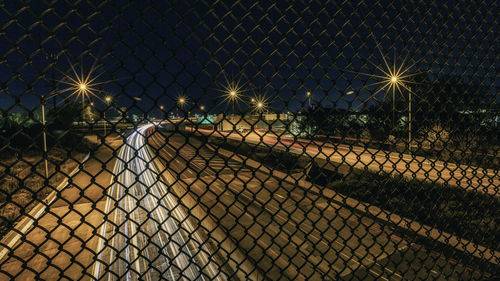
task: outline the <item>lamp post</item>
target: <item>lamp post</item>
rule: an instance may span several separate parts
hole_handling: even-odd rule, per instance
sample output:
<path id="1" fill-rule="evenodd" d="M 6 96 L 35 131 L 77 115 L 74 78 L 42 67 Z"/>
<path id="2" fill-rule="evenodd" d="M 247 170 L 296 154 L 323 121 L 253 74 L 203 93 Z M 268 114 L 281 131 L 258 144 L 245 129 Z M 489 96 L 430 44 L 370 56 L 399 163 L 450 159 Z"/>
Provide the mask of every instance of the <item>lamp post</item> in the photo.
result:
<path id="1" fill-rule="evenodd" d="M 46 97 L 42 95 L 41 101 L 42 121 L 42 128 L 43 148 L 43 153 L 44 163 L 45 177 L 47 181 L 48 179 L 48 164 L 47 149 L 46 126 L 45 111 L 45 107 Z"/>
<path id="2" fill-rule="evenodd" d="M 393 75 L 390 79 L 390 83 L 392 84 L 392 90 L 393 88 L 392 95 L 392 118 L 393 128 L 394 130 L 395 122 L 395 88 L 399 80 L 397 76 Z"/>
<path id="3" fill-rule="evenodd" d="M 237 92 L 235 90 L 231 90 L 229 93 L 232 104 L 232 113 L 234 116 L 234 111 L 235 101 L 237 98 Z"/>
<path id="4" fill-rule="evenodd" d="M 310 108 L 311 105 L 311 99 L 312 93 L 309 91 L 307 91 L 306 93 L 308 100 L 308 104 Z"/>
<path id="5" fill-rule="evenodd" d="M 53 94 L 48 96 L 49 97 L 43 96 L 41 98 L 42 124 L 43 151 L 44 165 L 44 172 L 46 180 L 48 180 L 48 166 L 47 147 L 46 126 L 45 109 L 45 105 L 47 100 L 51 97 L 53 98 L 53 105 L 55 109 L 56 107 L 56 93 L 54 92 Z M 52 87 L 55 91 L 56 88 L 54 74 L 54 68 L 57 58 L 58 60 L 58 55 L 56 55 L 52 53 L 51 53 L 45 57 L 50 60 L 51 64 L 51 73 Z"/>
<path id="6" fill-rule="evenodd" d="M 411 149 L 412 133 L 412 98 L 412 92 L 410 87 L 409 90 L 409 114 L 408 123 L 409 121 L 408 144 Z"/>
<path id="7" fill-rule="evenodd" d="M 107 126 L 106 114 L 107 106 L 103 113 L 104 125 L 104 139 L 106 138 L 107 134 L 106 130 Z M 107 105 L 108 106 L 112 100 L 111 96 L 106 96 L 105 98 L 105 102 Z"/>
<path id="8" fill-rule="evenodd" d="M 165 119 L 166 113 L 165 115 L 164 109 L 164 105 L 161 105 L 159 106 L 160 110 L 160 117 L 161 119 Z"/>
<path id="9" fill-rule="evenodd" d="M 188 100 L 188 97 L 183 95 L 181 95 L 177 97 L 177 110 L 180 111 L 178 110 L 182 111 L 183 115 L 184 115 L 183 118 L 186 118 L 186 115 L 183 108 L 187 104 Z"/>

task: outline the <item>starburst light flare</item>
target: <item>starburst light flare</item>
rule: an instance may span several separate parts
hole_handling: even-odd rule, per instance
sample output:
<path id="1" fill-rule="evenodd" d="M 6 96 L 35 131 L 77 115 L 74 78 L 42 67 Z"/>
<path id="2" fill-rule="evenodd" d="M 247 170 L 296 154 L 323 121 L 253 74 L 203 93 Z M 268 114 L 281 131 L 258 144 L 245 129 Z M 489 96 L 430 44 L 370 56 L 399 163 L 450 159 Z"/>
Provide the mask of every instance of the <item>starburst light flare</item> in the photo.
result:
<path id="1" fill-rule="evenodd" d="M 382 73 L 381 75 L 360 72 L 348 71 L 354 73 L 363 75 L 372 78 L 380 80 L 377 82 L 366 85 L 365 87 L 370 87 L 376 85 L 380 86 L 370 97 L 363 102 L 364 105 L 371 99 L 375 98 L 380 92 L 385 91 L 384 100 L 391 92 L 394 105 L 396 97 L 396 91 L 404 97 L 403 90 L 405 90 L 413 94 L 415 94 L 411 89 L 410 84 L 422 84 L 408 79 L 412 77 L 423 73 L 425 72 L 416 72 L 412 73 L 411 70 L 420 60 L 418 60 L 409 66 L 405 65 L 408 55 L 406 55 L 401 64 L 397 63 L 395 54 L 394 57 L 392 67 L 388 62 L 378 43 L 377 47 L 382 57 L 384 63 L 384 67 L 381 67 L 368 60 L 369 63 L 376 67 L 376 69 Z"/>
<path id="2" fill-rule="evenodd" d="M 82 65 L 80 67 L 80 73 L 78 73 L 74 65 L 68 61 L 71 68 L 72 75 L 67 74 L 63 72 L 63 79 L 57 81 L 66 87 L 60 91 L 60 94 L 64 93 L 69 92 L 69 93 L 61 102 L 71 98 L 76 99 L 74 101 L 81 100 L 82 104 L 85 104 L 85 102 L 92 103 L 92 98 L 96 98 L 104 102 L 107 102 L 107 100 L 103 99 L 100 94 L 102 93 L 106 93 L 105 91 L 97 89 L 97 86 L 111 82 L 109 81 L 95 82 L 103 73 L 95 74 L 97 70 L 96 60 L 89 70 L 86 74 Z"/>

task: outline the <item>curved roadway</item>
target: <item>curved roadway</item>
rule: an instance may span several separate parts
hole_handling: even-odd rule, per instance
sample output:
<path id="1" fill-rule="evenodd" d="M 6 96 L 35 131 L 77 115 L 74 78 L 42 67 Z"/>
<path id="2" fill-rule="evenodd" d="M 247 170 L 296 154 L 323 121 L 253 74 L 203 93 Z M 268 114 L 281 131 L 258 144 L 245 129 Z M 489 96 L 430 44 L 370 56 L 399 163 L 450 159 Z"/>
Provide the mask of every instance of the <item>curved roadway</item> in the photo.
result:
<path id="1" fill-rule="evenodd" d="M 119 154 L 118 160 L 114 170 L 115 180 L 107 195 L 106 210 L 107 218 L 99 232 L 101 238 L 98 245 L 98 262 L 94 265 L 93 276 L 99 280 L 222 280 L 226 279 L 216 263 L 211 257 L 210 251 L 187 217 L 185 212 L 170 192 L 168 186 L 160 180 L 145 142 L 144 134 L 152 124 L 142 126 L 128 137 Z"/>

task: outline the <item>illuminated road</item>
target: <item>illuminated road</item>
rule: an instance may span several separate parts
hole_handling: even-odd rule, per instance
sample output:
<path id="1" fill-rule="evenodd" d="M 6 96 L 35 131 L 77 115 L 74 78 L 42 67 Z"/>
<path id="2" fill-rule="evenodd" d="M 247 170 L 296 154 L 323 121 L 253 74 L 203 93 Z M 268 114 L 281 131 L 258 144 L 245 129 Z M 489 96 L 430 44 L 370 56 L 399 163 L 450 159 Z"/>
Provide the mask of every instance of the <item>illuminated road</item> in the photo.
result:
<path id="1" fill-rule="evenodd" d="M 334 144 L 297 138 L 297 139 L 282 136 L 278 137 L 271 131 L 267 131 L 248 133 L 224 132 L 202 129 L 197 129 L 198 132 L 218 137 L 225 137 L 236 140 L 242 140 L 251 143 L 289 149 L 292 152 L 337 163 L 344 164 L 361 169 L 368 168 L 377 172 L 382 170 L 388 173 L 403 175 L 407 177 L 459 186 L 466 189 L 484 192 L 500 197 L 500 175 L 498 170 L 456 164 L 413 155 L 368 148 L 339 144 Z"/>
<path id="2" fill-rule="evenodd" d="M 214 147 L 203 143 L 195 138 L 174 134 L 164 135 L 152 132 L 148 142 L 161 158 L 170 173 L 187 187 L 188 191 L 226 231 L 260 271 L 264 273 L 269 280 L 335 280 L 355 276 L 363 280 L 412 280 L 418 278 L 440 280 L 459 280 L 461 275 L 470 273 L 461 266 L 451 267 L 446 259 L 439 255 L 432 258 L 412 246 L 389 228 L 369 218 L 329 201 L 325 198 L 309 193 L 307 189 L 297 183 L 287 182 L 270 175 L 263 170 L 252 168 L 238 161 L 236 157 L 225 158 L 216 152 Z M 401 258 L 405 259 L 404 263 L 394 261 Z M 415 259 L 416 255 L 423 258 Z"/>
<path id="3" fill-rule="evenodd" d="M 98 233 L 106 239 L 100 239 L 98 246 L 98 262 L 94 265 L 93 276 L 100 280 L 221 280 L 226 279 L 218 266 L 211 257 L 210 253 L 201 237 L 197 233 L 185 212 L 179 205 L 166 184 L 157 180 L 158 175 L 153 164 L 143 136 L 149 125 L 141 127 L 127 138 L 126 143 L 121 150 L 114 170 L 115 182 L 108 190 L 105 211 L 108 219 Z"/>

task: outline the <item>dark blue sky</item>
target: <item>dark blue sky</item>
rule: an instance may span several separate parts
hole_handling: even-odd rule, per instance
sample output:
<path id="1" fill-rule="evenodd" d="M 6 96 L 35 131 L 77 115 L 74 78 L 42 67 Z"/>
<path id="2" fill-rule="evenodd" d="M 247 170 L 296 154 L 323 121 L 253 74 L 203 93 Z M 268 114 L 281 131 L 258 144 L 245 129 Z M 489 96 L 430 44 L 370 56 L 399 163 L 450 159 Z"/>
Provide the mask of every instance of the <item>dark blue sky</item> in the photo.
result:
<path id="1" fill-rule="evenodd" d="M 375 46 L 378 42 L 382 50 L 392 60 L 394 54 L 399 62 L 407 55 L 409 64 L 419 60 L 412 71 L 427 71 L 430 81 L 449 76 L 460 76 L 467 83 L 481 84 L 488 92 L 489 98 L 498 100 L 500 52 L 498 12 L 498 1 L 331 1 L 292 1 L 239 1 L 235 4 L 231 1 L 73 1 L 49 1 L 47 5 L 42 1 L 5 0 L 0 5 L 0 60 L 0 109 L 2 113 L 31 109 L 39 105 L 40 97 L 63 85 L 53 81 L 62 79 L 62 73 L 71 74 L 68 62 L 87 71 L 93 63 L 97 63 L 99 76 L 97 82 L 110 81 L 99 88 L 113 95 L 117 105 L 130 107 L 132 112 L 157 110 L 160 104 L 174 109 L 176 96 L 184 92 L 194 101 L 219 111 L 228 108 L 221 100 L 219 88 L 225 81 L 225 77 L 236 77 L 248 88 L 273 98 L 273 108 L 297 110 L 305 105 L 307 90 L 311 91 L 315 100 L 327 105 L 346 107 L 350 101 L 356 106 L 378 88 L 362 86 L 377 81 L 351 72 L 366 72 L 381 75 L 368 61 L 383 67 L 382 57 Z M 142 97 L 142 102 L 135 104 L 133 97 Z M 350 90 L 355 90 L 355 95 L 344 96 Z M 51 54 L 56 56 L 52 65 Z"/>

